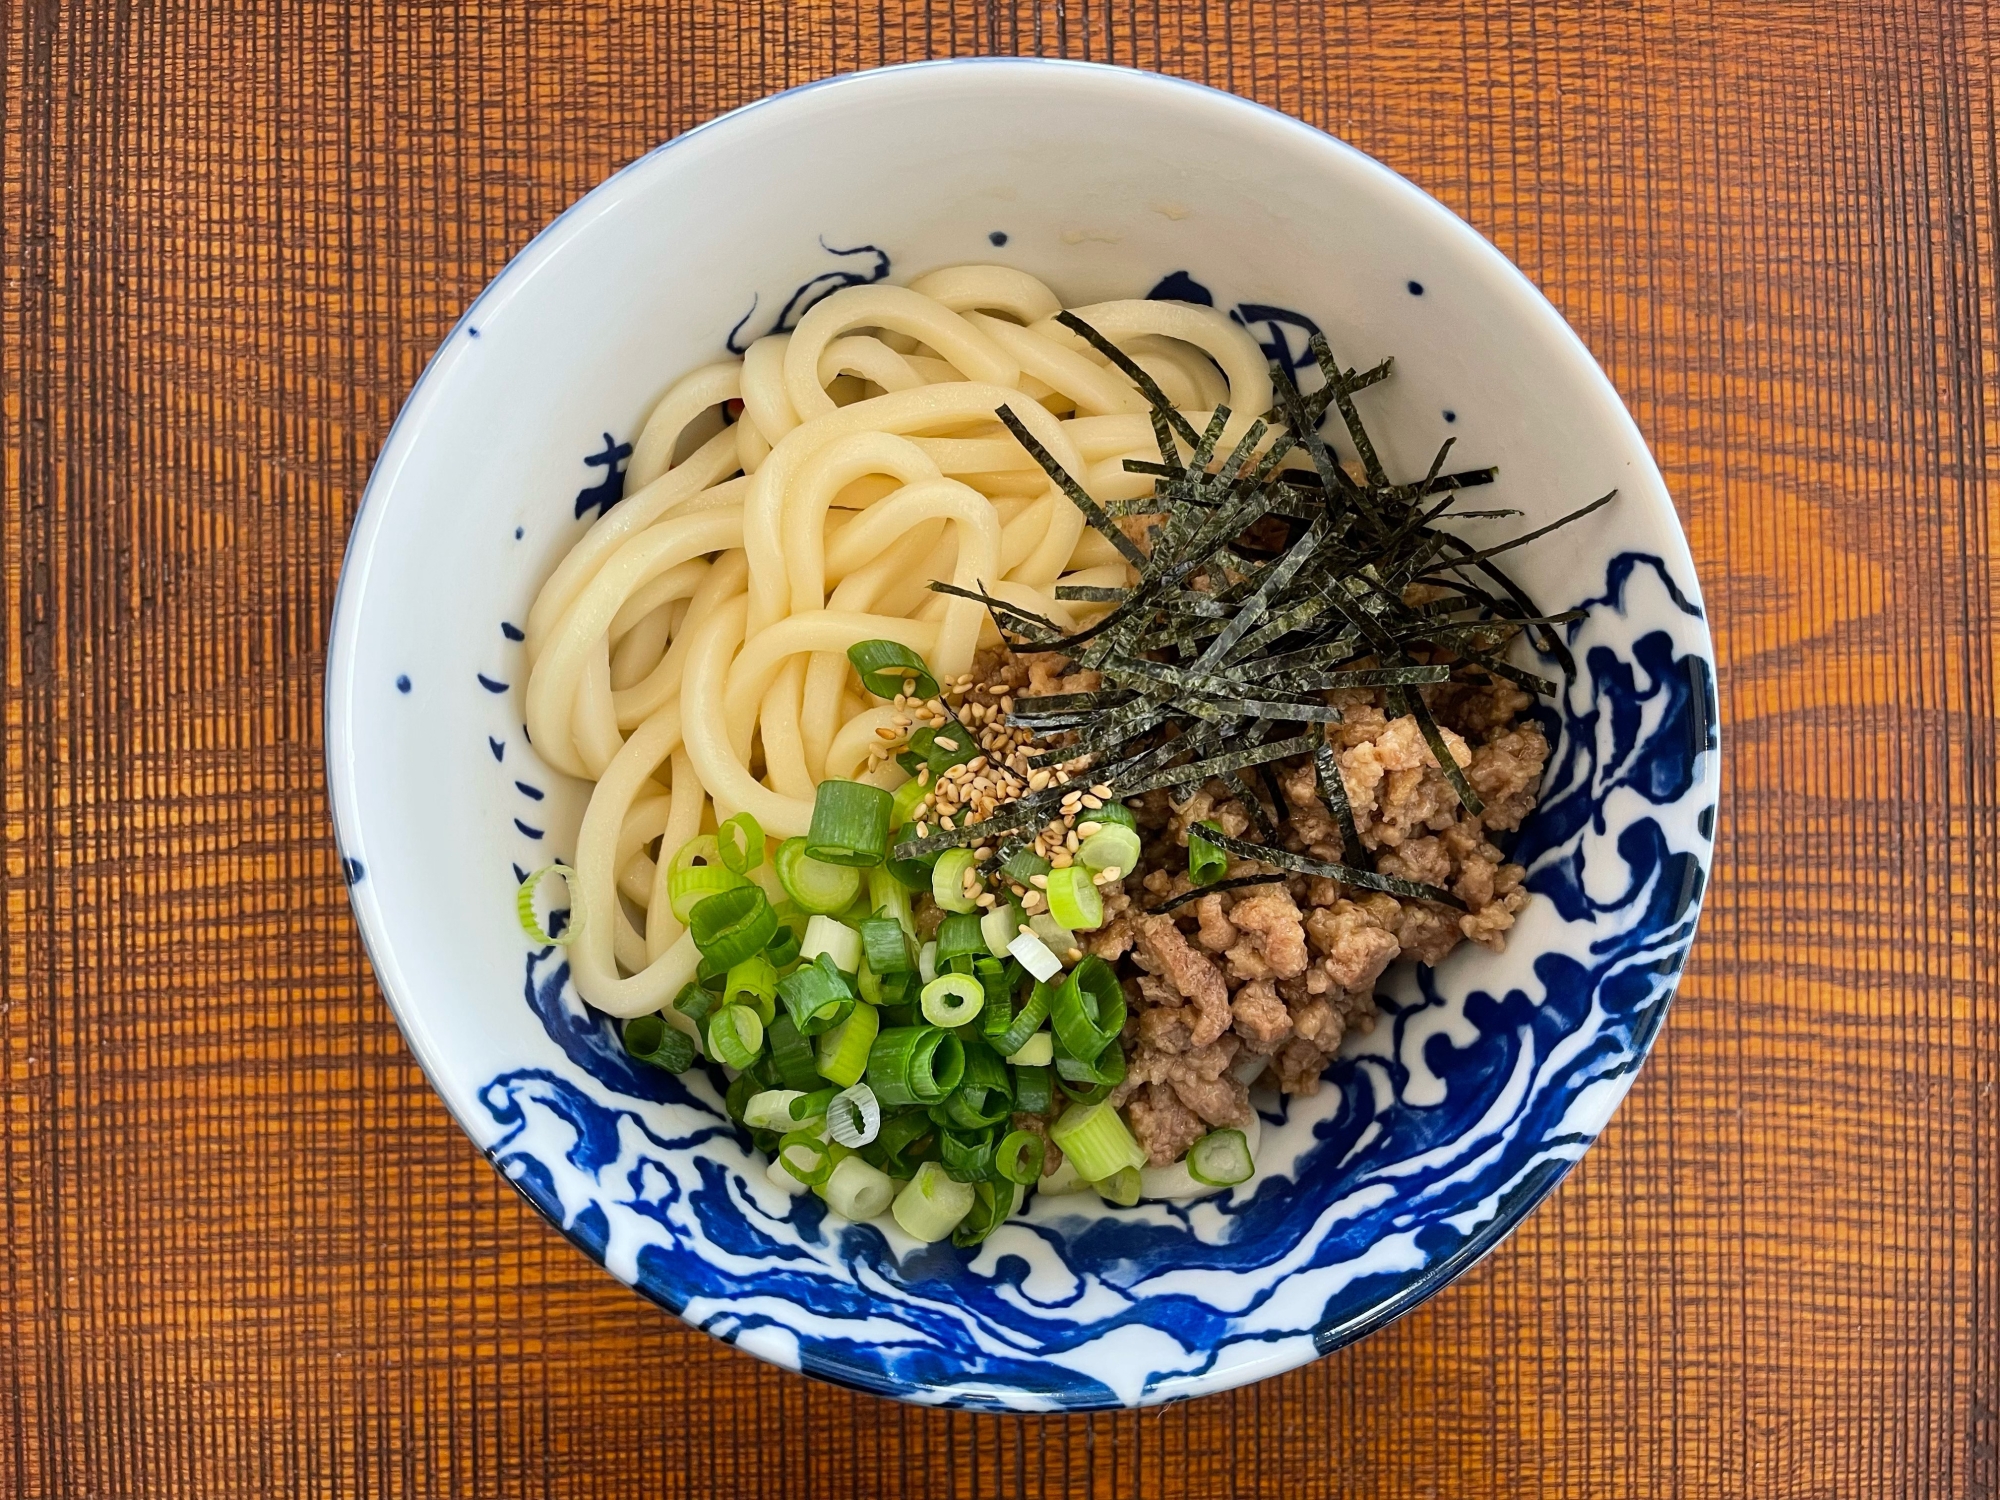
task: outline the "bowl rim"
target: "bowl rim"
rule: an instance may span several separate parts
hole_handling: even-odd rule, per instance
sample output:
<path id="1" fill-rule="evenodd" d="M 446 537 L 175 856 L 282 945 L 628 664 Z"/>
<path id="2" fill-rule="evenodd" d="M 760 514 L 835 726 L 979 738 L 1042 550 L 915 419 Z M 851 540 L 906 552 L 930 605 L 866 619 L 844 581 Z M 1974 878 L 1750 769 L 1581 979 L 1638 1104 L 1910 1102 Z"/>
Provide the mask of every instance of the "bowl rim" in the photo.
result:
<path id="1" fill-rule="evenodd" d="M 559 1220 L 521 1181 L 504 1171 L 451 1091 L 440 1084 L 448 1055 L 431 1034 L 384 935 L 377 932 L 339 834 L 353 813 L 352 749 L 347 712 L 352 676 L 352 641 L 385 503 L 460 342 L 457 335 L 498 298 L 509 295 L 568 236 L 615 203 L 620 188 L 657 157 L 762 110 L 818 92 L 873 88 L 932 72 L 977 70 L 1041 75 L 1100 86 L 1188 91 L 1270 127 L 1298 133 L 1379 178 L 1388 190 L 1422 200 L 1442 229 L 1501 265 L 1514 286 L 1556 329 L 1569 351 L 1613 395 L 1634 449 L 1666 492 L 1665 481 L 1637 423 L 1596 357 L 1538 285 L 1481 231 L 1416 183 L 1339 136 L 1256 100 L 1173 74 L 1109 63 L 1029 56 L 981 56 L 930 59 L 846 72 L 808 81 L 743 103 L 656 144 L 611 172 L 558 213 L 496 271 L 447 329 L 404 397 L 373 462 L 350 524 L 327 627 L 322 726 L 330 830 L 362 946 L 394 1020 L 427 1083 L 475 1150 L 559 1234 L 604 1268 L 604 1256 Z M 1368 1336 L 1429 1300 L 1491 1253 L 1549 1196 L 1585 1153 L 1543 1161 L 1512 1187 L 1487 1221 L 1399 1290 L 1343 1324 L 1329 1318 L 1312 1329 L 1312 1355 L 1249 1361 L 1231 1370 L 1228 1381 L 1195 1394 L 1215 1394 L 1286 1372 Z M 1721 746 L 1713 637 L 1683 524 L 1670 504 L 1666 509 L 1686 567 L 1681 589 L 1696 608 L 1703 658 L 1711 674 L 1692 708 L 1711 737 L 1706 769 L 1686 796 L 1715 795 L 1719 789 Z M 1713 852 L 1696 869 L 1683 906 L 1689 930 L 1675 957 L 1673 978 L 1633 1035 L 1634 1064 L 1624 1072 L 1593 1146 L 1650 1056 L 1696 938 Z M 923 1388 L 815 1359 L 795 1372 L 876 1395 L 909 1401 Z M 622 1285 L 679 1317 L 686 1301 L 642 1279 Z M 1124 1409 L 1121 1402 L 1057 1395 L 1052 1411 Z M 1189 1399 L 1191 1394 L 1146 1394 L 1140 1404 Z"/>

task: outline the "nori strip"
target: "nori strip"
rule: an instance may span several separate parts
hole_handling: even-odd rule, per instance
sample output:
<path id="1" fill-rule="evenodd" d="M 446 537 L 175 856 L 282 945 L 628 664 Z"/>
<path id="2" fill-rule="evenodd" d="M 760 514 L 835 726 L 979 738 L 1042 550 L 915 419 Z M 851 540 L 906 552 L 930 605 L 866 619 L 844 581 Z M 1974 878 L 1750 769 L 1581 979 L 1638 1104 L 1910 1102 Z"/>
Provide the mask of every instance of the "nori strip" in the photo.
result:
<path id="1" fill-rule="evenodd" d="M 1323 742 L 1313 753 L 1317 789 L 1320 799 L 1334 820 L 1341 833 L 1343 858 L 1346 862 L 1359 867 L 1372 869 L 1371 857 L 1360 837 L 1342 776 L 1331 743 Z"/>
<path id="2" fill-rule="evenodd" d="M 1194 887 L 1155 906 L 1145 909 L 1147 914 L 1167 914 L 1212 893 L 1283 882 L 1288 878 L 1284 873 L 1258 874 L 1221 879 L 1204 886 Z"/>
<path id="3" fill-rule="evenodd" d="M 1201 838 L 1231 853 L 1301 874 L 1324 877 L 1344 884 L 1445 906 L 1461 911 L 1467 910 L 1465 903 L 1450 892 L 1439 887 L 1328 862 L 1204 829 Z"/>
<path id="4" fill-rule="evenodd" d="M 1442 731 L 1420 691 L 1400 689 L 1391 689 L 1391 702 L 1401 701 L 1404 711 L 1414 717 L 1441 771 L 1467 811 L 1477 817 L 1484 812 L 1484 801 L 1471 786 L 1443 737 Z"/>

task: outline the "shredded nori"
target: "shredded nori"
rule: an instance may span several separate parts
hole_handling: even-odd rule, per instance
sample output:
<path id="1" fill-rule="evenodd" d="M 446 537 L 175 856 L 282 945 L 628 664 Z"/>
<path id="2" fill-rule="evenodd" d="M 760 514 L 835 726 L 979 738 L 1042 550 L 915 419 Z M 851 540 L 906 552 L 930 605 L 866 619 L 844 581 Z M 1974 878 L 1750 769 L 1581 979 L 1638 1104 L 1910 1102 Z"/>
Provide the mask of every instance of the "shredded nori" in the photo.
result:
<path id="1" fill-rule="evenodd" d="M 1281 826 L 1288 812 L 1274 763 L 1308 756 L 1319 798 L 1340 832 L 1342 863 L 1325 862 L 1270 845 L 1215 835 L 1211 841 L 1241 857 L 1367 889 L 1464 909 L 1449 891 L 1376 873 L 1358 831 L 1328 736 L 1342 713 L 1325 695 L 1336 690 L 1382 689 L 1390 713 L 1412 715 L 1463 807 L 1477 815 L 1483 804 L 1453 757 L 1425 693 L 1450 684 L 1505 682 L 1550 697 L 1559 684 L 1496 655 L 1521 632 L 1569 678 L 1576 669 L 1558 628 L 1579 616 L 1545 613 L 1495 560 L 1607 505 L 1617 492 L 1496 546 L 1474 547 L 1442 523 L 1519 514 L 1510 510 L 1454 510 L 1463 491 L 1494 482 L 1494 468 L 1444 472 L 1452 441 L 1443 442 L 1419 480 L 1393 483 L 1352 398 L 1391 375 L 1389 359 L 1363 370 L 1342 367 L 1321 333 L 1310 340 L 1318 387 L 1302 392 L 1283 363 L 1270 366 L 1276 401 L 1222 454 L 1231 412 L 1220 406 L 1199 432 L 1136 361 L 1072 312 L 1056 319 L 1132 380 L 1147 401 L 1160 461 L 1125 460 L 1125 469 L 1154 479 L 1154 497 L 1108 508 L 1095 501 L 1006 406 L 995 414 L 1052 481 L 1140 575 L 1131 588 L 1059 586 L 1056 599 L 1113 606 L 1091 625 L 1074 631 L 977 588 L 934 583 L 936 591 L 982 602 L 1006 639 L 1102 674 L 1101 689 L 1018 700 L 1007 721 L 1045 740 L 1028 763 L 1047 767 L 1087 758 L 1089 779 L 1127 798 L 1161 787 L 1187 792 L 1213 776 L 1241 783 L 1243 806 L 1258 825 Z M 1004 804 L 986 821 L 898 845 L 903 860 L 994 837 L 1029 838 L 1061 809 L 1062 783 Z M 1333 415 L 1362 476 L 1349 474 L 1321 429 Z M 1223 881 L 1154 908 L 1167 911 L 1203 892 L 1280 878 L 1258 876 Z M 1135 517 L 1154 518 L 1142 545 L 1123 524 Z M 1310 470 L 1279 468 L 1295 452 L 1310 460 Z"/>

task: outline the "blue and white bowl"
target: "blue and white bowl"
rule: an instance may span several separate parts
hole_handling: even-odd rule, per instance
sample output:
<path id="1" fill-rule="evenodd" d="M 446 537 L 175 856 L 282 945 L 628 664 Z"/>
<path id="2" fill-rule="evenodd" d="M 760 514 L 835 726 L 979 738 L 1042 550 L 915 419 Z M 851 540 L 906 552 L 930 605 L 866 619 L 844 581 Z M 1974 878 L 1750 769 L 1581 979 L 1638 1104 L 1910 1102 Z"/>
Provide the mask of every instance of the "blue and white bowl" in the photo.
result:
<path id="1" fill-rule="evenodd" d="M 611 1273 L 696 1325 L 782 1366 L 915 1402 L 1013 1410 L 1130 1406 L 1217 1391 L 1292 1368 L 1377 1328 L 1450 1282 L 1513 1229 L 1600 1133 L 1653 1041 L 1691 941 L 1711 850 L 1718 767 L 1710 638 L 1686 544 L 1658 472 L 1612 387 L 1559 315 L 1486 240 L 1395 173 L 1307 126 L 1234 97 L 1152 75 L 1075 64 L 994 60 L 894 68 L 794 90 L 696 129 L 620 171 L 540 234 L 465 312 L 413 391 L 376 466 L 351 541 L 335 614 L 327 682 L 329 783 L 354 906 L 379 977 L 414 1053 L 462 1126 L 525 1196 Z M 1319 1094 L 1266 1114 L 1255 1184 L 1190 1205 L 1115 1209 L 1088 1195 L 1040 1199 L 975 1252 L 909 1246 L 774 1188 L 705 1080 L 637 1068 L 569 986 L 561 950 L 529 947 L 513 915 L 520 874 L 572 851 L 585 790 L 541 764 L 523 732 L 521 623 L 541 579 L 621 484 L 619 467 L 650 404 L 675 375 L 795 319 L 829 289 L 983 259 L 1028 269 L 1074 304 L 1144 292 L 1230 308 L 1278 356 L 1298 362 L 1315 327 L 1354 365 L 1394 354 L 1396 375 L 1364 400 L 1391 471 L 1421 470 L 1443 435 L 1459 438 L 1454 464 L 1499 466 L 1495 499 L 1527 517 L 1466 534 L 1496 539 L 1617 487 L 1619 503 L 1514 558 L 1516 575 L 1544 606 L 1589 610 L 1568 632 L 1579 673 L 1547 716 L 1556 745 L 1542 801 L 1516 848 L 1533 895 L 1502 956 L 1464 947 L 1434 971 L 1392 973 L 1381 1023 L 1337 1061 Z"/>

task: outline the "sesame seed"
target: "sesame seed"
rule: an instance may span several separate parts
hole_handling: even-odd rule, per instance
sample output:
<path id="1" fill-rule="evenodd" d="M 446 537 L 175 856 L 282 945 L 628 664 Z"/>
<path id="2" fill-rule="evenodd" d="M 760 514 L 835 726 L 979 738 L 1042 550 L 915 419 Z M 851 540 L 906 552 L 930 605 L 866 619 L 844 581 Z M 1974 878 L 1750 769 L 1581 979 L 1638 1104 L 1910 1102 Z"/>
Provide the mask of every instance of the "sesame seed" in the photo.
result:
<path id="1" fill-rule="evenodd" d="M 1069 962 L 1075 962 L 1080 960 L 1082 956 L 1081 948 L 1073 947 L 1068 949 L 1065 955 L 1065 960 Z"/>
<path id="2" fill-rule="evenodd" d="M 1076 825 L 1075 831 L 1083 837 L 1087 838 L 1093 836 L 1102 830 L 1103 825 L 1094 821 L 1086 821 Z"/>
<path id="3" fill-rule="evenodd" d="M 1038 889 L 1045 889 L 1047 885 L 1047 876 L 1044 874 L 1036 874 L 1030 877 L 1030 883 Z"/>
<path id="4" fill-rule="evenodd" d="M 1100 809 L 1103 805 L 1102 799 L 1094 795 L 1086 795 L 1081 798 L 1081 806 L 1093 810 Z"/>
<path id="5" fill-rule="evenodd" d="M 1108 784 L 1098 783 L 1089 788 L 1093 794 L 1101 798 L 1110 798 L 1113 794 L 1112 790 Z"/>
<path id="6" fill-rule="evenodd" d="M 892 741 L 900 738 L 895 730 L 886 726 L 878 726 L 875 731 L 876 735 L 881 739 L 887 741 Z"/>
<path id="7" fill-rule="evenodd" d="M 928 837 L 930 831 L 927 823 L 920 820 L 916 825 L 916 832 L 919 839 Z"/>

